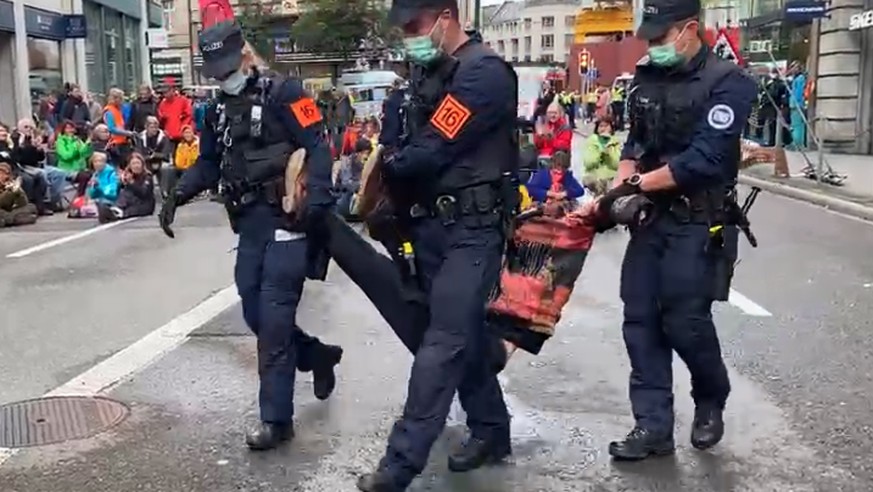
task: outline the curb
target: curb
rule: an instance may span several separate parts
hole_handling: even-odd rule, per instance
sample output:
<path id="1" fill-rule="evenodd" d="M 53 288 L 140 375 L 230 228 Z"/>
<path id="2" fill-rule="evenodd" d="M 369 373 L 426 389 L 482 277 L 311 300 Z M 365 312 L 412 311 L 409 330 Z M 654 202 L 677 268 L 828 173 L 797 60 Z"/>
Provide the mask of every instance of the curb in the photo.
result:
<path id="1" fill-rule="evenodd" d="M 745 185 L 756 186 L 768 192 L 813 204 L 841 213 L 868 221 L 873 221 L 873 207 L 866 206 L 844 199 L 830 196 L 815 192 L 797 188 L 787 185 L 756 177 L 740 174 L 738 178 L 738 182 Z"/>

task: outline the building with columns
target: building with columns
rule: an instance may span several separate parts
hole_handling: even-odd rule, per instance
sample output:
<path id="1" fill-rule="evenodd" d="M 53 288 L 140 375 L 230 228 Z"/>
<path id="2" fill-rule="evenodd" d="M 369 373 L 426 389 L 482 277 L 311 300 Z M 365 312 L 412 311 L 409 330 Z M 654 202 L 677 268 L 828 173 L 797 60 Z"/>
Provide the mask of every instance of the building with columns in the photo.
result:
<path id="1" fill-rule="evenodd" d="M 0 92 L 5 96 L 0 107 L 0 121 L 13 124 L 16 119 L 31 115 L 40 98 L 63 87 L 64 82 L 77 83 L 85 89 L 102 94 L 110 87 L 116 86 L 128 90 L 134 90 L 148 72 L 148 59 L 145 44 L 145 30 L 150 26 L 159 26 L 161 21 L 160 6 L 147 0 L 0 0 Z"/>

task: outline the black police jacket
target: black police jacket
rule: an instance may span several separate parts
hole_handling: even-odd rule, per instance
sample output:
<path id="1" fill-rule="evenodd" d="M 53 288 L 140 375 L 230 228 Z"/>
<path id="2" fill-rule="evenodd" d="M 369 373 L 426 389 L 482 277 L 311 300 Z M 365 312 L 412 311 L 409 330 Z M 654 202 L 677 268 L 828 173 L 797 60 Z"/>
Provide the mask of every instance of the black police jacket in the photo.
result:
<path id="1" fill-rule="evenodd" d="M 251 81 L 240 95 L 234 96 L 223 93 L 219 96 L 214 111 L 207 111 L 206 123 L 213 128 L 218 139 L 219 148 L 223 156 L 221 167 L 221 182 L 228 189 L 233 190 L 248 191 L 272 180 L 282 177 L 290 154 L 294 150 L 289 133 L 276 111 L 267 110 L 274 90 L 280 82 L 265 78 Z"/>
<path id="2" fill-rule="evenodd" d="M 705 48 L 686 65 L 670 69 L 649 65 L 645 59 L 637 67 L 633 84 L 629 94 L 628 103 L 630 122 L 629 138 L 635 143 L 634 156 L 640 166 L 640 172 L 647 172 L 659 167 L 671 157 L 680 153 L 690 146 L 697 123 L 703 118 L 712 89 L 725 77 L 741 69 L 733 63 L 717 58 Z M 739 161 L 740 153 L 740 141 L 737 137 L 734 153 L 729 159 Z"/>

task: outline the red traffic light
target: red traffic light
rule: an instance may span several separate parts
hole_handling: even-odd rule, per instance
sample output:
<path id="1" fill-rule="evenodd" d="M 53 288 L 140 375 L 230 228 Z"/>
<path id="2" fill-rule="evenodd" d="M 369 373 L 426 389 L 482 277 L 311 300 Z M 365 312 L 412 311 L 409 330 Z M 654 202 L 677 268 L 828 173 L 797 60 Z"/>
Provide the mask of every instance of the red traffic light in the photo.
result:
<path id="1" fill-rule="evenodd" d="M 581 51 L 578 56 L 579 63 L 580 67 L 586 67 L 589 65 L 590 57 L 590 53 L 586 51 Z"/>

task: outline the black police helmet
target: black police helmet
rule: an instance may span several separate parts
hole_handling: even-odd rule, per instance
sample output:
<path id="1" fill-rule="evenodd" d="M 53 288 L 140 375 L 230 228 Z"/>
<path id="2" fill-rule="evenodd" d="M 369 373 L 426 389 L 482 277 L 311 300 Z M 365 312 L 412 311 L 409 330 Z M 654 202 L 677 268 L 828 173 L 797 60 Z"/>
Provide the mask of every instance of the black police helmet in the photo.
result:
<path id="1" fill-rule="evenodd" d="M 458 5 L 456 0 L 394 0 L 389 11 L 389 21 L 392 25 L 399 26 L 403 26 L 413 21 L 422 11 L 441 11 L 447 9 L 452 9 L 457 10 Z"/>

